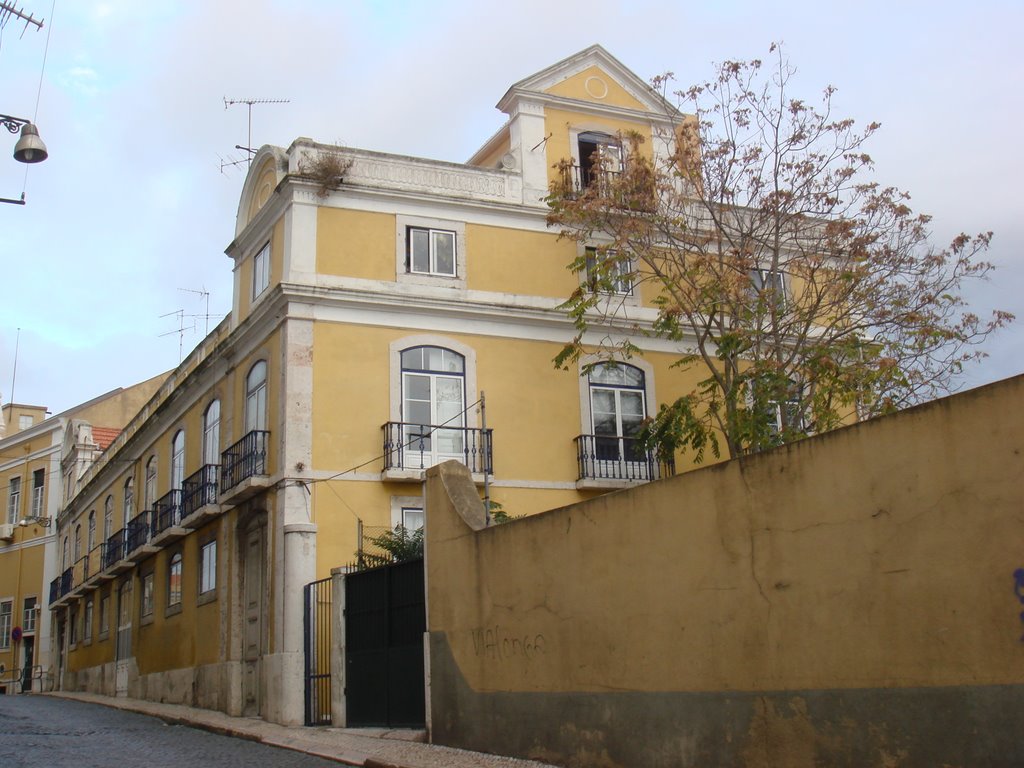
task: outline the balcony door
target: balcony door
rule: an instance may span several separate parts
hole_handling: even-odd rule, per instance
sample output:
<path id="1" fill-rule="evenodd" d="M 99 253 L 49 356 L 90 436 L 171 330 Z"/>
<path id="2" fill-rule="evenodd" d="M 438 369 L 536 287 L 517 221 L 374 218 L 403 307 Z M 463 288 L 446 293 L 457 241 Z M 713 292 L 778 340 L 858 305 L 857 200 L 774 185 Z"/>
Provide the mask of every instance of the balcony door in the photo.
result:
<path id="1" fill-rule="evenodd" d="M 645 388 L 644 373 L 639 368 L 620 363 L 615 365 L 604 364 L 594 367 L 589 376 L 589 384 L 594 444 L 595 477 L 645 477 L 648 473 L 646 452 L 636 437 L 646 416 Z"/>
<path id="2" fill-rule="evenodd" d="M 465 360 L 463 356 L 449 349 L 429 346 L 406 349 L 401 355 L 402 367 L 402 407 L 404 464 L 406 468 L 425 468 L 448 459 L 455 459 L 465 462 Z"/>
<path id="3" fill-rule="evenodd" d="M 132 581 L 130 577 L 122 581 L 118 590 L 115 678 L 115 695 L 120 696 L 127 696 L 128 688 L 128 682 L 129 660 L 132 655 Z"/>

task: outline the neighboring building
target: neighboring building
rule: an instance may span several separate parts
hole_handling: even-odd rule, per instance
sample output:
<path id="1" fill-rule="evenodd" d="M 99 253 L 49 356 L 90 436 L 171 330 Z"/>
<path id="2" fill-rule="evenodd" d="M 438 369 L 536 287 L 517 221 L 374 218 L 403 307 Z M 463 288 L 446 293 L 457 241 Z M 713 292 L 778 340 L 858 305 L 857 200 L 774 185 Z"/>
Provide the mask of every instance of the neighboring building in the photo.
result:
<path id="1" fill-rule="evenodd" d="M 20 691 L 27 666 L 34 691 L 51 684 L 45 673 L 50 667 L 50 613 L 46 609 L 48 584 L 57 573 L 59 554 L 54 523 L 62 502 L 62 465 L 69 461 L 66 445 L 69 435 L 74 434 L 79 452 L 69 473 L 77 476 L 108 446 L 120 429 L 154 393 L 163 376 L 123 389 L 118 389 L 51 417 L 44 407 L 12 403 L 2 406 L 3 437 L 0 441 L 0 487 L 4 504 L 0 516 L 0 668 L 0 692 Z"/>
<path id="2" fill-rule="evenodd" d="M 547 227 L 545 198 L 559 160 L 572 159 L 580 184 L 591 183 L 590 160 L 596 151 L 616 157 L 620 132 L 640 132 L 647 152 L 667 154 L 676 115 L 648 86 L 597 45 L 512 86 L 498 104 L 509 120 L 465 165 L 296 141 L 287 150 L 265 146 L 255 155 L 240 198 L 235 239 L 227 248 L 235 272 L 232 313 L 179 367 L 87 473 L 60 519 L 59 536 L 72 541 L 96 519 L 97 536 L 77 548 L 51 590 L 62 687 L 188 703 L 290 724 L 303 719 L 303 586 L 353 560 L 364 531 L 423 524 L 423 469 L 453 457 L 467 465 L 480 488 L 513 516 L 549 509 L 670 473 L 639 448 L 631 436 L 657 403 L 691 390 L 697 377 L 669 369 L 677 354 L 671 342 L 637 335 L 645 356 L 585 374 L 555 370 L 552 360 L 575 331 L 560 304 L 586 281 L 566 268 L 586 253 Z M 647 289 L 624 280 L 612 296 L 642 327 L 656 316 Z"/>

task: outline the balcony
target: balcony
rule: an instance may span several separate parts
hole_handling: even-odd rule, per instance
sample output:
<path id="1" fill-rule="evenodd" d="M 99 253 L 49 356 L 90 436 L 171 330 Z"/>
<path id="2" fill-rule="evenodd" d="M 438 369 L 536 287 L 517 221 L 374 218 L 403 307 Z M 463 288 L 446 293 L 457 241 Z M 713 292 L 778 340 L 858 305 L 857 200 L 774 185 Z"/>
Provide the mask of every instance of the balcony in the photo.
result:
<path id="1" fill-rule="evenodd" d="M 151 546 L 158 547 L 177 540 L 188 534 L 190 530 L 181 525 L 182 517 L 182 490 L 174 489 L 163 496 L 155 503 L 151 512 L 151 535 L 150 542 Z"/>
<path id="2" fill-rule="evenodd" d="M 186 528 L 194 528 L 220 514 L 222 510 L 217 502 L 218 492 L 218 476 L 220 472 L 220 465 L 208 464 L 184 480 L 182 490 L 182 526 Z"/>
<path id="3" fill-rule="evenodd" d="M 660 462 L 653 451 L 646 451 L 636 438 L 625 436 L 611 436 L 581 435 L 575 438 L 577 451 L 578 467 L 577 489 L 601 489 L 618 488 L 671 476 L 675 474 L 674 461 Z"/>
<path id="4" fill-rule="evenodd" d="M 133 564 L 126 557 L 127 530 L 121 529 L 110 536 L 107 540 L 104 555 L 103 568 L 105 573 L 112 577 L 120 573 L 131 569 Z"/>
<path id="5" fill-rule="evenodd" d="M 253 430 L 223 452 L 220 470 L 220 495 L 218 499 L 220 504 L 236 504 L 257 494 L 270 485 L 267 475 L 267 455 L 270 431 Z"/>
<path id="6" fill-rule="evenodd" d="M 126 544 L 125 548 L 126 558 L 134 563 L 139 562 L 150 555 L 159 551 L 159 547 L 150 544 L 151 527 L 150 523 L 151 511 L 143 511 L 129 521 L 126 527 Z"/>
<path id="7" fill-rule="evenodd" d="M 107 543 L 105 541 L 96 545 L 85 557 L 85 566 L 83 576 L 84 580 L 82 586 L 84 591 L 91 591 L 97 589 L 102 581 L 106 581 L 114 577 L 110 574 L 104 573 L 105 564 L 105 555 Z"/>
<path id="8" fill-rule="evenodd" d="M 469 468 L 476 482 L 482 483 L 485 475 L 493 475 L 492 430 L 463 427 L 438 426 L 399 422 L 387 422 L 382 427 L 384 438 L 384 480 L 412 482 L 422 481 L 424 469 L 448 460 L 459 461 Z"/>
<path id="9" fill-rule="evenodd" d="M 76 598 L 82 595 L 86 591 L 86 584 L 89 572 L 89 556 L 86 554 L 79 558 L 72 566 L 72 573 L 70 589 L 67 595 L 72 598 Z"/>
<path id="10" fill-rule="evenodd" d="M 73 567 L 65 570 L 61 575 L 54 579 L 50 586 L 50 607 L 53 608 L 69 602 L 69 594 L 71 590 L 73 582 Z"/>

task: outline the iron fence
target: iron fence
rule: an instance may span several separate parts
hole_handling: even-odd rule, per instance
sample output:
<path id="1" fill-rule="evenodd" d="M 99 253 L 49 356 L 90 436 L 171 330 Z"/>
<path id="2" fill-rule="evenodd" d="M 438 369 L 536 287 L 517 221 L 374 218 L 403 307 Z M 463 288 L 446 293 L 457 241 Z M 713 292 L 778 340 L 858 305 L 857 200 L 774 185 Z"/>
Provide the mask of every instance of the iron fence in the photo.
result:
<path id="1" fill-rule="evenodd" d="M 674 460 L 660 461 L 654 451 L 646 450 L 641 441 L 633 437 L 625 436 L 578 435 L 575 439 L 577 451 L 579 479 L 616 480 L 644 482 L 671 476 L 675 473 Z"/>
<path id="2" fill-rule="evenodd" d="M 384 469 L 407 469 L 422 470 L 449 459 L 461 461 L 471 472 L 493 474 L 493 430 L 476 428 L 429 425 L 401 422 L 387 422 L 382 427 L 384 435 Z"/>
<path id="3" fill-rule="evenodd" d="M 207 464 L 184 480 L 182 487 L 182 517 L 187 518 L 204 506 L 216 503 L 218 491 L 218 476 L 220 469 L 220 465 L 214 464 Z"/>
<path id="4" fill-rule="evenodd" d="M 307 726 L 332 724 L 331 691 L 331 649 L 332 627 L 331 623 L 332 579 L 329 577 L 306 584 L 304 589 L 305 689 L 305 722 Z"/>
<path id="5" fill-rule="evenodd" d="M 151 516 L 152 535 L 154 537 L 172 527 L 179 525 L 182 517 L 182 491 L 174 488 L 158 500 L 154 505 Z"/>
<path id="6" fill-rule="evenodd" d="M 221 492 L 227 492 L 246 479 L 267 474 L 267 449 L 270 431 L 253 430 L 222 453 L 220 485 Z"/>

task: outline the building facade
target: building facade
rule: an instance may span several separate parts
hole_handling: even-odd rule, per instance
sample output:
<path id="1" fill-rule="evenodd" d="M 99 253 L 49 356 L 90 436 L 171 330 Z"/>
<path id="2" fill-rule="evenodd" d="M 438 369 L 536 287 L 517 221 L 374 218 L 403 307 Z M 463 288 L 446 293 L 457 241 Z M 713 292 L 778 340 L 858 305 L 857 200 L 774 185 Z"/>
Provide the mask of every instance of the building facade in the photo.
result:
<path id="1" fill-rule="evenodd" d="M 9 403 L 2 408 L 3 436 L 0 440 L 0 486 L 5 500 L 0 518 L 0 670 L 0 692 L 48 689 L 51 684 L 51 613 L 46 609 L 48 584 L 57 573 L 60 557 L 54 522 L 65 498 L 65 487 L 61 482 L 63 465 L 70 477 L 77 477 L 106 448 L 127 421 L 155 391 L 163 377 L 158 377 L 134 386 L 113 391 L 53 416 L 44 407 Z"/>
<path id="2" fill-rule="evenodd" d="M 96 518 L 98 534 L 73 552 L 49 590 L 58 677 L 61 687 L 193 704 L 289 724 L 303 721 L 303 586 L 354 560 L 369 531 L 423 525 L 423 470 L 451 458 L 467 465 L 482 494 L 514 516 L 540 511 L 662 476 L 675 469 L 661 465 L 632 438 L 642 420 L 661 402 L 690 390 L 695 382 L 669 367 L 678 355 L 673 343 L 636 334 L 644 354 L 614 366 L 558 371 L 551 361 L 575 331 L 560 305 L 587 280 L 566 267 L 586 254 L 548 227 L 545 198 L 560 161 L 569 161 L 579 185 L 593 183 L 592 157 L 622 155 L 617 136 L 633 131 L 644 137 L 641 152 L 668 153 L 675 114 L 645 83 L 596 45 L 512 86 L 498 104 L 509 120 L 465 165 L 296 141 L 289 148 L 263 147 L 255 156 L 240 196 L 235 240 L 226 249 L 234 267 L 233 311 L 168 379 L 89 471 L 60 516 L 59 536 L 72 540 Z M 656 317 L 651 295 L 625 278 L 605 297 L 642 328 Z"/>

